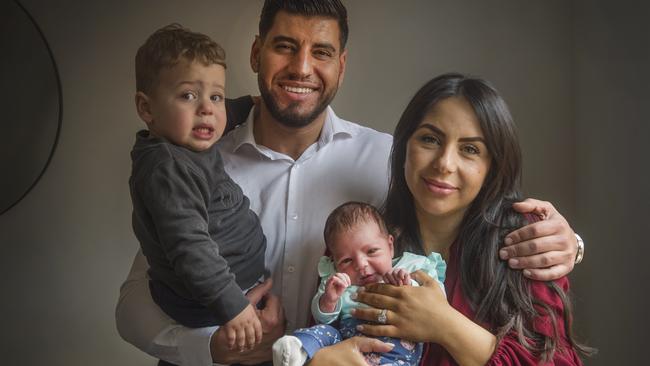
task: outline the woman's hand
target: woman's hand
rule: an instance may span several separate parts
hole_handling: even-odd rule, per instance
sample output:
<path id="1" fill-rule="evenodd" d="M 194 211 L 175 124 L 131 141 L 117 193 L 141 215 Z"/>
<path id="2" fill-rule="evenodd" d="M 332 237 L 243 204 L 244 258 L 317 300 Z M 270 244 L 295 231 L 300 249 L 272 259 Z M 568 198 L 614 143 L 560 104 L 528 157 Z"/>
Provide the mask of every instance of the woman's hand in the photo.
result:
<path id="1" fill-rule="evenodd" d="M 407 286 L 397 287 L 386 284 L 376 284 L 366 285 L 365 290 L 357 293 L 356 301 L 364 303 L 372 307 L 353 309 L 352 314 L 357 318 L 376 323 L 381 309 L 386 309 L 386 325 L 378 325 L 363 324 L 359 329 L 362 333 L 372 336 L 386 336 L 405 339 L 417 342 L 426 342 L 441 343 L 442 332 L 446 328 L 442 324 L 454 311 L 448 303 L 442 290 L 437 282 L 421 270 L 412 274 L 412 278 L 422 285 L 418 287 Z"/>
<path id="2" fill-rule="evenodd" d="M 359 330 L 365 334 L 376 336 L 389 336 L 419 342 L 438 343 L 448 351 L 459 365 L 468 366 L 475 366 L 484 365 L 490 358 L 496 347 L 496 337 L 488 331 L 477 324 L 449 305 L 444 294 L 436 281 L 422 271 L 417 271 L 411 275 L 422 286 L 418 287 L 403 286 L 399 287 L 383 284 L 375 284 L 367 286 L 365 291 L 358 293 L 356 300 L 374 307 L 369 309 L 357 309 L 352 313 L 355 317 L 369 321 L 376 322 L 380 309 L 386 309 L 386 325 L 373 325 L 363 324 Z"/>
<path id="3" fill-rule="evenodd" d="M 367 353 L 371 352 L 382 353 L 389 352 L 394 346 L 391 344 L 382 342 L 377 339 L 356 336 L 345 340 L 336 344 L 323 348 L 316 352 L 309 364 L 311 366 L 367 366 L 363 353 Z"/>

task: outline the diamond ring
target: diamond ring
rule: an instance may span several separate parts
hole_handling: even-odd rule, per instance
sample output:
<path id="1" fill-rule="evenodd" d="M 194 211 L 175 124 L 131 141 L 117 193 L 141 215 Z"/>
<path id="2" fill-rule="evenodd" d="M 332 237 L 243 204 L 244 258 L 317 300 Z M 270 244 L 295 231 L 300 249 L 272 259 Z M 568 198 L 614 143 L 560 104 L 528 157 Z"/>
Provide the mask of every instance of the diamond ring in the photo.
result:
<path id="1" fill-rule="evenodd" d="M 379 313 L 377 317 L 377 322 L 381 324 L 386 324 L 387 320 L 387 311 L 386 309 L 382 309 Z"/>

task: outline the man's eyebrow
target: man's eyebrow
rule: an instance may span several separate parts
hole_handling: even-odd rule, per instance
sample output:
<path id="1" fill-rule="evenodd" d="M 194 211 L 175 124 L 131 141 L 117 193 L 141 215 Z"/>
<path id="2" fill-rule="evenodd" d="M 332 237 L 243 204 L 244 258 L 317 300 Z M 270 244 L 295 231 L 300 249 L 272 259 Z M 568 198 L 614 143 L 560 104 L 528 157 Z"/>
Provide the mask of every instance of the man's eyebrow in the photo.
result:
<path id="1" fill-rule="evenodd" d="M 444 137 L 446 137 L 446 134 L 441 130 L 435 126 L 431 124 L 427 123 L 424 123 L 419 126 L 418 126 L 417 130 L 423 128 L 431 130 L 431 131 Z M 483 137 L 479 136 L 475 136 L 473 137 L 464 137 L 459 139 L 459 141 L 464 142 L 481 142 L 486 145 L 485 139 Z"/>
<path id="2" fill-rule="evenodd" d="M 288 42 L 297 45 L 298 43 L 299 42 L 295 39 L 287 36 L 278 35 L 278 36 L 273 37 L 272 41 L 273 43 L 284 42 Z"/>
<path id="3" fill-rule="evenodd" d="M 298 45 L 300 43 L 295 39 L 287 36 L 279 35 L 274 37 L 273 36 L 272 43 L 286 42 L 290 43 L 294 45 Z M 325 49 L 331 52 L 337 52 L 336 47 L 332 44 L 328 42 L 316 42 L 318 43 L 314 43 L 313 48 L 318 48 Z"/>

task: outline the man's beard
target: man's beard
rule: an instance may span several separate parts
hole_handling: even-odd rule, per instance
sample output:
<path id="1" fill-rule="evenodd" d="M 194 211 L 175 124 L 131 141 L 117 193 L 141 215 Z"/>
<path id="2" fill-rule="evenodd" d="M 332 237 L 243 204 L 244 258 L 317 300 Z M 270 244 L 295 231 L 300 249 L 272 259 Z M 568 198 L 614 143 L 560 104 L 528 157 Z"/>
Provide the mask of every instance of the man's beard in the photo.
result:
<path id="1" fill-rule="evenodd" d="M 336 93 L 337 89 L 332 90 L 329 94 L 324 94 L 312 111 L 302 116 L 298 111 L 300 104 L 299 102 L 290 103 L 284 110 L 280 109 L 276 101 L 269 90 L 265 86 L 260 78 L 258 78 L 259 89 L 263 100 L 267 108 L 274 119 L 285 126 L 295 128 L 305 127 L 314 121 L 325 109 L 333 99 Z"/>

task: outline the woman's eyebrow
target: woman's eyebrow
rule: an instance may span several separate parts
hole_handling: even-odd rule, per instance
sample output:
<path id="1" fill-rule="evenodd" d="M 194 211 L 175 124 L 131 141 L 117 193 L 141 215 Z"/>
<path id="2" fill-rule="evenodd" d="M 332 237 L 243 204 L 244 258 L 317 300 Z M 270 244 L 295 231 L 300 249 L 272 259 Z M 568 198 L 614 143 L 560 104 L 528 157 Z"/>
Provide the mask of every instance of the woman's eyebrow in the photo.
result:
<path id="1" fill-rule="evenodd" d="M 446 134 L 441 130 L 435 126 L 431 124 L 427 123 L 422 123 L 418 128 L 418 129 L 423 128 L 430 130 L 435 133 L 440 135 L 446 138 Z M 463 137 L 459 139 L 459 141 L 464 142 L 481 142 L 486 145 L 485 139 L 481 136 L 472 136 L 470 137 Z"/>

